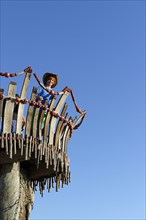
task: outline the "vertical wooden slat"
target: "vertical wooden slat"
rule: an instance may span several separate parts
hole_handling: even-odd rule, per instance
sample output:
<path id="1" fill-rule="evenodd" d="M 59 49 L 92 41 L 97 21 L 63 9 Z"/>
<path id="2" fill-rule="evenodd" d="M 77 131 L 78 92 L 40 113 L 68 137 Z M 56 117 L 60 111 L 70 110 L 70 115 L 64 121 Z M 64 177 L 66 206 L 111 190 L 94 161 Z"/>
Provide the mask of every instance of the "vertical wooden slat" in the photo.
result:
<path id="1" fill-rule="evenodd" d="M 14 153 L 15 155 L 17 151 L 16 150 L 16 133 L 14 133 L 13 136 L 14 149 Z"/>
<path id="2" fill-rule="evenodd" d="M 9 147 L 10 149 L 9 156 L 12 160 L 13 149 L 12 140 L 12 133 L 10 133 L 9 136 Z"/>
<path id="3" fill-rule="evenodd" d="M 63 123 L 60 130 L 59 138 L 59 142 L 60 146 L 58 146 L 60 150 L 61 149 L 63 152 L 64 150 L 64 138 L 66 134 L 65 133 L 68 127 L 68 125 L 64 123 Z M 65 118 L 68 119 L 68 115 L 66 115 Z"/>
<path id="4" fill-rule="evenodd" d="M 68 142 L 70 140 L 70 136 L 71 130 L 69 129 L 66 136 L 65 143 L 65 152 L 67 152 Z M 73 123 L 73 127 L 77 125 L 82 119 L 84 116 L 83 114 L 78 117 L 76 116 L 74 119 L 72 125 Z"/>
<path id="5" fill-rule="evenodd" d="M 47 139 L 49 128 L 49 124 L 51 116 L 50 111 L 47 112 L 47 117 L 45 122 L 44 129 L 43 138 L 45 143 L 47 140 Z M 51 102 L 49 108 L 51 111 L 54 107 L 55 101 L 56 101 L 56 97 L 54 97 Z"/>
<path id="6" fill-rule="evenodd" d="M 3 107 L 3 99 L 0 99 L 0 117 L 2 117 Z M 4 94 L 4 89 L 1 89 L 0 87 L 0 94 Z"/>
<path id="7" fill-rule="evenodd" d="M 63 146 L 63 135 L 65 127 L 65 125 L 62 120 L 62 124 L 61 124 L 59 133 L 58 142 L 57 148 L 60 150 L 62 150 Z M 67 112 L 64 118 L 67 119 L 68 115 Z"/>
<path id="8" fill-rule="evenodd" d="M 21 134 L 22 122 L 23 113 L 24 109 L 24 104 L 20 103 L 19 104 L 17 117 L 17 121 L 16 132 L 17 133 Z M 32 73 L 26 73 L 25 78 L 23 83 L 23 87 L 22 88 L 20 98 L 22 99 L 26 99 L 27 92 L 30 80 L 31 74 Z"/>
<path id="9" fill-rule="evenodd" d="M 45 115 L 43 114 L 47 114 L 46 110 L 42 109 L 39 113 L 40 118 L 39 116 L 38 129 L 38 134 L 39 140 L 42 140 L 42 134 L 43 136 L 42 132 L 43 128 L 42 130 L 42 125 L 44 118 Z M 45 105 L 48 105 L 48 100 L 46 100 L 45 103 Z"/>
<path id="10" fill-rule="evenodd" d="M 38 107 L 36 107 L 34 111 L 33 125 L 32 130 L 32 136 L 35 138 L 37 138 L 37 128 L 39 116 L 40 108 Z"/>
<path id="11" fill-rule="evenodd" d="M 68 142 L 70 140 L 70 136 L 71 132 L 70 128 L 69 128 L 66 134 L 64 141 L 64 150 L 67 154 Z M 80 115 L 78 119 L 77 116 L 73 119 L 75 120 L 71 120 L 74 127 L 77 123 L 78 121 L 79 119 L 80 121 L 81 116 L 80 118 Z"/>
<path id="12" fill-rule="evenodd" d="M 6 152 L 7 156 L 9 152 L 8 145 L 8 135 L 9 134 L 5 133 L 5 144 Z"/>
<path id="13" fill-rule="evenodd" d="M 1 146 L 1 148 L 4 148 L 4 133 L 2 133 Z"/>
<path id="14" fill-rule="evenodd" d="M 13 115 L 14 105 L 14 101 L 10 99 L 6 99 L 5 109 L 4 112 L 4 116 L 3 131 L 5 133 L 11 133 L 11 128 Z M 14 99 L 16 92 L 16 83 L 14 82 L 10 82 L 8 92 L 8 97 L 13 97 Z"/>
<path id="15" fill-rule="evenodd" d="M 1 146 L 0 147 L 3 148 L 4 148 L 4 143 L 3 145 L 4 141 L 2 131 L 3 122 L 2 118 L 3 110 L 3 99 L 0 99 L 0 136 L 2 136 L 0 143 Z M 1 89 L 0 87 L 0 94 L 4 94 L 4 89 Z"/>
<path id="16" fill-rule="evenodd" d="M 26 119 L 26 134 L 27 136 L 31 136 L 32 122 L 33 124 L 34 109 L 35 107 L 33 105 L 29 105 Z M 36 99 L 37 92 L 37 88 L 35 87 L 33 87 L 31 98 L 32 101 L 35 101 Z"/>
<path id="17" fill-rule="evenodd" d="M 46 168 L 50 167 L 49 166 L 49 147 L 46 148 L 45 158 Z"/>
<path id="18" fill-rule="evenodd" d="M 59 120 L 58 119 L 58 123 L 56 127 L 56 131 L 54 137 L 54 145 L 57 146 L 58 146 L 59 139 L 59 135 L 61 127 L 63 123 L 63 121 Z M 62 110 L 61 115 L 62 116 L 64 117 L 65 114 L 68 107 L 68 106 L 69 105 L 65 104 Z"/>
<path id="19" fill-rule="evenodd" d="M 29 159 L 28 158 L 28 138 L 27 134 L 25 138 L 26 140 L 25 153 L 25 160 Z"/>
<path id="20" fill-rule="evenodd" d="M 51 119 L 50 124 L 49 136 L 48 134 L 49 137 L 48 142 L 53 145 L 54 143 L 53 144 L 54 136 L 54 129 L 56 124 L 57 118 L 53 116 Z M 67 97 L 69 94 L 70 93 L 66 91 L 60 98 L 57 104 L 55 109 L 53 110 L 57 113 L 60 113 L 61 109 L 62 109 Z"/>
<path id="21" fill-rule="evenodd" d="M 20 145 L 21 147 L 21 156 L 23 156 L 24 150 L 24 144 L 23 139 L 21 142 L 20 139 L 20 135 L 17 137 L 19 138 L 18 141 L 19 145 L 18 143 L 20 149 Z"/>
<path id="22" fill-rule="evenodd" d="M 31 157 L 32 145 L 32 136 L 30 136 L 30 138 L 29 142 L 30 140 L 29 145 L 29 159 Z"/>
<path id="23" fill-rule="evenodd" d="M 67 124 L 66 123 L 63 135 L 62 144 L 62 151 L 64 151 L 65 153 L 66 148 L 66 144 L 65 146 L 66 142 L 66 139 L 69 128 L 69 125 Z M 71 117 L 70 116 L 69 121 L 72 121 Z"/>
<path id="24" fill-rule="evenodd" d="M 33 136 L 32 137 L 32 152 L 34 152 L 35 142 L 35 140 Z"/>
<path id="25" fill-rule="evenodd" d="M 40 108 L 38 107 L 36 107 L 32 110 L 34 111 L 33 114 L 32 129 L 33 142 L 32 151 L 36 152 L 35 153 L 35 160 L 37 157 L 37 150 L 38 146 L 37 139 L 38 141 L 37 133 L 38 127 L 37 129 L 39 116 Z"/>

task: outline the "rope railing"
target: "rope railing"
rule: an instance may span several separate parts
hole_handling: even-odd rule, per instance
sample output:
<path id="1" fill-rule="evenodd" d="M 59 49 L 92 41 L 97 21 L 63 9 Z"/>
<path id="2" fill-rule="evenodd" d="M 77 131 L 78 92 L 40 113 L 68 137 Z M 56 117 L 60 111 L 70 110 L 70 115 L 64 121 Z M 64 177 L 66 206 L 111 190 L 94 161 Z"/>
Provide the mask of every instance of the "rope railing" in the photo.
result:
<path id="1" fill-rule="evenodd" d="M 42 110 L 46 110 L 50 112 L 52 116 L 56 116 L 54 117 L 58 118 L 65 123 L 67 123 L 71 129 L 72 131 L 74 128 L 72 122 L 62 116 L 58 113 L 57 114 L 54 110 L 50 110 L 49 105 L 43 105 L 39 100 L 38 102 L 33 100 L 23 99 L 16 97 L 12 97 L 4 96 L 3 92 L 1 95 L 0 93 L 0 100 L 5 99 L 10 100 L 16 103 L 29 104 L 32 106 L 38 107 L 44 109 Z"/>
<path id="2" fill-rule="evenodd" d="M 5 72 L 0 72 L 0 76 L 3 76 L 7 78 L 12 77 L 18 76 L 23 74 L 27 72 L 30 73 L 32 73 L 32 67 L 30 66 L 28 67 L 22 71 L 18 73 L 11 73 L 7 72 L 3 73 Z"/>
<path id="3" fill-rule="evenodd" d="M 77 112 L 81 113 L 82 114 L 86 114 L 86 110 L 82 111 L 78 106 L 76 102 L 75 97 L 73 91 L 74 90 L 72 90 L 68 87 L 67 86 L 60 92 L 56 92 L 52 90 L 46 88 L 41 82 L 39 78 L 36 73 L 33 73 L 33 74 L 37 81 L 40 86 L 45 90 L 52 95 L 60 95 L 64 93 L 65 91 L 69 91 L 67 92 L 71 93 L 72 99 L 76 108 Z M 17 73 L 11 73 L 5 72 L 7 73 L 1 72 L 0 71 L 0 76 L 5 76 L 6 78 L 18 76 L 24 73 L 29 72 L 27 73 L 32 73 L 32 67 L 30 66 L 26 68 L 25 67 L 24 71 Z"/>
<path id="4" fill-rule="evenodd" d="M 86 114 L 86 110 L 82 111 L 78 106 L 76 102 L 75 97 L 73 91 L 74 90 L 72 90 L 68 87 L 67 86 L 60 92 L 56 92 L 52 90 L 46 88 L 41 82 L 36 73 L 32 74 L 34 75 L 39 85 L 45 90 L 52 95 L 60 95 L 66 92 L 67 90 L 71 95 L 72 99 L 76 109 L 78 113 L 85 114 Z"/>
<path id="5" fill-rule="evenodd" d="M 73 130 L 78 129 L 78 128 L 81 124 L 85 116 L 83 114 L 83 116 L 78 124 L 74 126 L 72 122 L 73 121 L 71 121 L 64 117 L 60 115 L 61 114 L 55 112 L 55 110 L 51 110 L 49 107 L 49 105 L 44 105 L 40 102 L 42 101 L 38 101 L 38 102 L 33 100 L 23 99 L 16 97 L 10 97 L 6 96 L 2 93 L 1 95 L 0 93 L 0 100 L 5 99 L 10 100 L 16 103 L 29 104 L 32 106 L 39 108 L 43 108 L 41 109 L 49 111 L 51 115 L 57 118 L 59 118 L 59 120 L 64 121 L 62 122 L 68 124 L 71 131 L 70 138 L 73 132 Z"/>
<path id="6" fill-rule="evenodd" d="M 86 110 L 84 110 L 82 111 L 78 106 L 76 102 L 75 96 L 73 90 L 66 86 L 61 92 L 57 92 L 50 89 L 48 89 L 42 84 L 40 79 L 39 78 L 36 73 L 33 73 L 34 76 L 40 86 L 45 90 L 52 95 L 61 95 L 65 93 L 66 91 L 70 93 L 75 107 L 77 112 L 81 114 L 84 117 L 82 117 L 80 122 L 75 126 L 73 127 L 72 123 L 66 119 L 61 116 L 53 110 L 50 110 L 48 106 L 43 105 L 42 103 L 26 99 L 22 99 L 15 97 L 17 98 L 12 98 L 15 102 L 19 103 L 20 101 L 22 104 L 26 104 L 28 103 L 37 107 L 44 108 L 42 109 L 50 111 L 52 115 L 58 118 L 59 116 L 60 120 L 61 120 L 67 123 L 71 129 L 71 130 L 76 129 L 80 126 L 83 121 L 85 116 L 86 116 Z M 32 73 L 32 67 L 30 66 L 26 68 L 21 72 L 17 73 L 11 73 L 5 72 L 7 73 L 1 72 L 0 71 L 0 76 L 3 76 L 7 78 L 12 77 L 18 76 L 24 73 Z M 7 97 L 3 95 L 5 94 L 0 94 L 0 99 L 6 98 L 10 98 L 11 100 L 11 97 Z"/>

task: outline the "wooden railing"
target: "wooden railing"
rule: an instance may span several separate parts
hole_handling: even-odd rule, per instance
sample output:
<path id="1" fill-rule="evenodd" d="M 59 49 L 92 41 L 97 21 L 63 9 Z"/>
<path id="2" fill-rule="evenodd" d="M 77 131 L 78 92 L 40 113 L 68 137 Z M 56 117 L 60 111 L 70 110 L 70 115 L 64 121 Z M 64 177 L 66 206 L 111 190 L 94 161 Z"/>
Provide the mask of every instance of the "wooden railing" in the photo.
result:
<path id="1" fill-rule="evenodd" d="M 68 104 L 66 103 L 66 99 L 70 94 L 68 90 L 64 91 L 59 100 L 54 97 L 50 104 L 46 102 L 44 106 L 40 101 L 36 101 L 37 92 L 37 88 L 33 87 L 32 93 L 30 97 L 30 100 L 26 99 L 28 89 L 31 76 L 31 73 L 27 72 L 26 73 L 19 99 L 15 97 L 17 84 L 14 82 L 10 82 L 8 90 L 7 96 L 4 96 L 4 89 L 0 89 L 0 127 L 1 125 L 0 133 L 0 166 L 11 163 L 20 162 L 21 166 L 27 170 L 29 180 L 33 182 L 35 188 L 38 184 L 41 194 L 46 184 L 49 191 L 54 182 L 56 183 L 56 191 L 58 190 L 61 180 L 62 186 L 69 183 L 70 179 L 70 162 L 67 154 L 68 142 L 70 139 L 74 128 L 83 120 L 84 114 L 80 114 L 78 117 L 72 118 L 67 112 Z M 18 110 L 16 124 L 16 132 L 11 132 L 12 123 L 15 103 L 18 103 Z M 26 125 L 22 131 L 22 119 L 24 112 L 24 108 L 27 108 L 26 121 Z"/>

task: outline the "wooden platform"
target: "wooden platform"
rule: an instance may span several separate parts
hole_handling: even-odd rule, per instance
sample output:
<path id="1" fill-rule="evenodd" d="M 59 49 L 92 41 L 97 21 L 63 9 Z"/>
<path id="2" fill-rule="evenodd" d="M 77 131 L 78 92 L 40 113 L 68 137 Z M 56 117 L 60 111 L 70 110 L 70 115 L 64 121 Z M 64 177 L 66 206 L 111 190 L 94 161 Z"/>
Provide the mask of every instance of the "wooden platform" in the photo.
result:
<path id="1" fill-rule="evenodd" d="M 36 102 L 37 88 L 33 87 L 30 99 L 26 99 L 31 75 L 30 73 L 26 73 L 19 100 L 15 98 L 17 84 L 14 82 L 10 82 L 7 95 L 5 97 L 1 96 L 0 103 L 0 124 L 2 128 L 0 132 L 0 166 L 11 163 L 20 162 L 20 164 L 26 171 L 30 180 L 36 183 L 42 184 L 48 181 L 48 188 L 49 190 L 54 180 L 59 187 L 58 181 L 62 181 L 62 185 L 69 182 L 70 178 L 70 162 L 67 154 L 68 144 L 72 134 L 73 128 L 82 117 L 83 116 L 72 118 L 67 111 L 69 105 L 65 102 L 70 92 L 65 91 L 57 101 L 55 95 L 50 105 L 46 102 L 44 106 L 40 101 Z M 18 103 L 18 110 L 16 124 L 16 133 L 11 132 L 15 103 Z M 25 109 L 27 113 L 26 118 L 26 126 L 22 132 L 22 118 Z M 4 89 L 0 89 L 0 95 L 4 93 Z"/>

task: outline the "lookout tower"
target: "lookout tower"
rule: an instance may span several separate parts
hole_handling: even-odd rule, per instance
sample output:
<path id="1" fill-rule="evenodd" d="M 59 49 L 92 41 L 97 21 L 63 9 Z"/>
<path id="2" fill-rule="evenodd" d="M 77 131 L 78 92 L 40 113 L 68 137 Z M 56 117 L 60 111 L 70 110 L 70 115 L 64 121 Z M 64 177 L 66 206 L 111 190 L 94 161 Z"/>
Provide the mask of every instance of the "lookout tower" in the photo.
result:
<path id="1" fill-rule="evenodd" d="M 79 109 L 76 103 L 73 91 L 67 87 L 60 93 L 52 91 L 54 97 L 49 105 L 46 101 L 45 105 L 36 100 L 37 92 L 37 87 L 33 87 L 32 92 L 29 99 L 27 99 L 27 93 L 31 77 L 35 77 L 40 86 L 42 84 L 36 74 L 32 74 L 32 70 L 30 66 L 22 72 L 18 73 L 0 73 L 0 77 L 14 77 L 24 73 L 25 75 L 19 99 L 16 95 L 17 82 L 10 82 L 6 96 L 4 89 L 0 87 L 0 220 L 24 220 L 28 219 L 34 203 L 35 188 L 39 188 L 40 193 L 43 197 L 44 188 L 50 191 L 52 187 L 55 187 L 57 192 L 60 186 L 62 187 L 70 182 L 70 161 L 67 153 L 68 147 L 68 143 L 72 135 L 73 131 L 81 125 L 86 114 L 86 112 Z M 71 96 L 76 109 L 79 113 L 78 116 L 72 117 L 67 111 L 68 107 L 67 100 L 68 96 Z M 16 121 L 16 132 L 12 132 L 12 123 L 14 112 L 14 105 L 18 105 Z M 22 118 L 25 110 L 27 112 L 26 117 L 26 125 L 22 132 Z M 60 96 L 58 100 L 56 98 L 57 94 Z M 45 116 L 45 123 L 44 120 L 44 114 Z"/>

